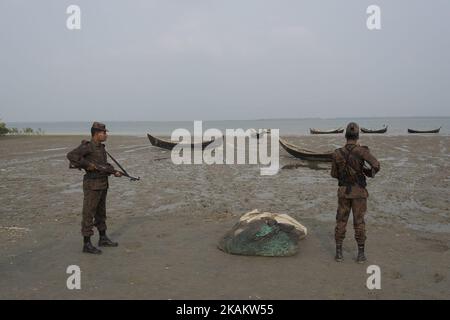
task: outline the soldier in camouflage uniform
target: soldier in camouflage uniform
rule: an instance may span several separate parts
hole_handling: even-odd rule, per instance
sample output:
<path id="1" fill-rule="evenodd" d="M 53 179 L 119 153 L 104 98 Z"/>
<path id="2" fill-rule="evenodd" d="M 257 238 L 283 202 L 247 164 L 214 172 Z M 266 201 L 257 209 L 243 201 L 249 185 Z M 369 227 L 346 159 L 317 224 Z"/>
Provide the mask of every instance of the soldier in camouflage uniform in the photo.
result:
<path id="1" fill-rule="evenodd" d="M 353 221 L 355 233 L 355 237 L 358 247 L 357 263 L 362 263 L 366 260 L 364 249 L 366 237 L 364 216 L 367 209 L 367 201 L 368 193 L 366 187 L 366 176 L 373 178 L 380 168 L 380 165 L 376 158 L 370 153 L 369 148 L 358 144 L 359 134 L 359 127 L 356 123 L 350 122 L 347 127 L 345 134 L 347 141 L 345 146 L 336 150 L 333 154 L 332 163 L 331 176 L 339 180 L 338 197 L 338 206 L 336 218 L 335 236 L 336 246 L 336 255 L 335 260 L 339 262 L 343 260 L 342 249 L 342 244 L 345 237 L 346 227 L 350 212 L 353 211 Z M 369 164 L 371 168 L 365 167 L 365 161 Z"/>
<path id="2" fill-rule="evenodd" d="M 105 125 L 101 123 L 94 122 L 91 129 L 92 140 L 88 141 L 84 139 L 78 147 L 67 154 L 71 168 L 85 169 L 86 173 L 83 180 L 83 188 L 84 196 L 82 216 L 81 231 L 84 238 L 83 252 L 95 254 L 100 254 L 101 250 L 92 245 L 90 238 L 93 234 L 93 229 L 94 225 L 98 229 L 100 236 L 98 245 L 105 247 L 117 247 L 118 243 L 111 241 L 106 234 L 106 200 L 108 185 L 108 176 L 112 174 L 117 177 L 122 176 L 122 173 L 114 169 L 112 165 L 107 162 L 107 156 L 103 142 L 107 139 L 107 131 Z"/>

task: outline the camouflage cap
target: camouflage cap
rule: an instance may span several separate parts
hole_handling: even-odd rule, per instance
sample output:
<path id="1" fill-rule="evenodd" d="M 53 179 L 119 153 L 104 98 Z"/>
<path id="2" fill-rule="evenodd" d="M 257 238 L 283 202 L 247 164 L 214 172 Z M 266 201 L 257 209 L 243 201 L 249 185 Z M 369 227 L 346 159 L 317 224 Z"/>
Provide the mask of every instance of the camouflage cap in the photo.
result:
<path id="1" fill-rule="evenodd" d="M 92 125 L 91 129 L 95 129 L 101 131 L 106 131 L 106 132 L 110 130 L 107 130 L 105 124 L 98 122 L 94 122 Z"/>
<path id="2" fill-rule="evenodd" d="M 345 133 L 346 137 L 353 137 L 357 138 L 359 135 L 359 128 L 358 124 L 354 122 L 350 122 L 347 126 L 346 131 Z"/>

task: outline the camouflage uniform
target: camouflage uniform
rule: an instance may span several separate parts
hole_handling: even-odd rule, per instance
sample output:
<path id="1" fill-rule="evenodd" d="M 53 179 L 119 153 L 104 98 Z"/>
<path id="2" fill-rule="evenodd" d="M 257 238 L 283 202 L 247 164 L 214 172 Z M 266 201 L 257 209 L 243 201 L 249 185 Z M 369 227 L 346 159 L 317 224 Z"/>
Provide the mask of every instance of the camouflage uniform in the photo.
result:
<path id="1" fill-rule="evenodd" d="M 93 140 L 89 141 L 83 139 L 80 146 L 68 153 L 67 157 L 70 161 L 72 168 L 86 169 L 83 181 L 83 189 L 84 195 L 81 231 L 83 236 L 92 236 L 94 225 L 99 231 L 104 231 L 107 229 L 106 224 L 106 199 L 108 186 L 108 176 L 116 172 L 113 166 L 107 162 L 107 156 L 104 144 L 100 143 L 96 144 Z M 89 170 L 89 166 L 95 164 L 96 170 Z"/>
<path id="2" fill-rule="evenodd" d="M 332 162 L 331 176 L 339 180 L 338 197 L 338 206 L 336 218 L 335 236 L 336 244 L 341 246 L 345 237 L 346 227 L 350 212 L 353 211 L 353 221 L 355 233 L 355 238 L 358 245 L 364 245 L 366 239 L 364 218 L 367 208 L 367 201 L 368 193 L 366 188 L 366 183 L 365 176 L 373 177 L 380 169 L 380 165 L 376 158 L 371 154 L 368 147 L 360 145 L 356 143 L 347 143 L 344 147 L 336 150 L 333 155 Z M 365 168 L 363 163 L 366 161 L 370 164 L 371 169 Z"/>

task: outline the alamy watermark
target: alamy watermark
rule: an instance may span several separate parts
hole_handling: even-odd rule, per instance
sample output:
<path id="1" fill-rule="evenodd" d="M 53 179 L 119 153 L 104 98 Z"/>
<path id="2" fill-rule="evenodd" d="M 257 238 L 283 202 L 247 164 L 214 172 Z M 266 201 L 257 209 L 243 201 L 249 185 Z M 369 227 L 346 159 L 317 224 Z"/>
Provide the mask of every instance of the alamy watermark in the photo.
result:
<path id="1" fill-rule="evenodd" d="M 371 275 L 367 278 L 366 285 L 366 287 L 370 290 L 379 289 L 377 290 L 381 289 L 381 270 L 379 266 L 377 265 L 369 265 L 367 268 L 366 273 Z"/>
<path id="2" fill-rule="evenodd" d="M 81 8 L 77 5 L 73 5 L 67 6 L 66 12 L 69 16 L 66 21 L 66 25 L 67 29 L 72 30 L 81 30 Z M 369 30 L 381 30 L 381 8 L 377 5 L 371 5 L 367 7 L 366 12 L 369 16 L 368 16 L 366 21 L 366 25 Z"/>
<path id="3" fill-rule="evenodd" d="M 77 265 L 69 265 L 66 270 L 66 273 L 71 275 L 67 278 L 66 283 L 67 289 L 72 290 L 80 290 L 81 288 L 81 270 L 79 266 Z"/>
<path id="4" fill-rule="evenodd" d="M 81 28 L 81 10 L 79 6 L 77 5 L 69 5 L 66 10 L 66 14 L 70 14 L 66 21 L 66 25 L 67 29 L 72 30 L 80 30 Z"/>
<path id="5" fill-rule="evenodd" d="M 366 13 L 369 14 L 369 15 L 366 21 L 366 25 L 369 30 L 381 30 L 381 9 L 379 6 L 375 5 L 371 5 L 366 9 Z"/>
<path id="6" fill-rule="evenodd" d="M 259 164 L 265 166 L 260 169 L 260 175 L 275 175 L 279 169 L 279 129 L 261 129 L 257 130 L 251 129 L 226 129 L 225 134 L 220 130 L 215 128 L 211 128 L 203 132 L 202 121 L 194 121 L 194 130 L 193 135 L 186 129 L 180 128 L 173 131 L 171 137 L 171 141 L 177 141 L 178 143 L 172 150 L 171 157 L 173 164 Z M 206 141 L 213 141 L 206 146 L 202 145 Z M 248 162 L 245 160 L 248 153 Z"/>

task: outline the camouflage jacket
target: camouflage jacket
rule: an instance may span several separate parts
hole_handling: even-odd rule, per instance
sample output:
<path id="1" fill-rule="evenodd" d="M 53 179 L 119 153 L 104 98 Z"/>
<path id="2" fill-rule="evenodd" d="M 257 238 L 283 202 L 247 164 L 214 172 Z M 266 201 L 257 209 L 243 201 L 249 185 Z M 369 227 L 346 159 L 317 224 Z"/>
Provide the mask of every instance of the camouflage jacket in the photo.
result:
<path id="1" fill-rule="evenodd" d="M 357 144 L 347 144 L 343 147 L 335 150 L 332 157 L 332 161 L 331 176 L 339 180 L 338 196 L 348 198 L 368 198 L 368 193 L 366 188 L 366 177 L 374 177 L 376 173 L 380 170 L 380 164 L 376 158 L 371 154 L 368 147 Z M 370 168 L 364 166 L 365 161 L 369 164 Z"/>
<path id="2" fill-rule="evenodd" d="M 69 159 L 71 168 L 86 169 L 86 173 L 84 177 L 84 183 L 83 185 L 85 189 L 97 190 L 108 189 L 108 176 L 115 173 L 116 171 L 112 165 L 107 162 L 107 156 L 104 144 L 100 143 L 96 144 L 93 140 L 89 141 L 83 140 L 79 146 L 67 154 L 67 158 Z M 95 165 L 95 170 L 88 170 L 91 165 Z"/>

